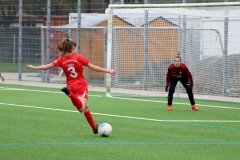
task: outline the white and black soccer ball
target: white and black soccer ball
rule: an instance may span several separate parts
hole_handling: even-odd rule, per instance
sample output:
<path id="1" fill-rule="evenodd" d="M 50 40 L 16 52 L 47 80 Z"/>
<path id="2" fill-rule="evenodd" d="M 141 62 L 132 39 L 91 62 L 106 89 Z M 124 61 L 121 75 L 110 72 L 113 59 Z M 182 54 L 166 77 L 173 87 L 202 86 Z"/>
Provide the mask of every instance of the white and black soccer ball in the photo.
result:
<path id="1" fill-rule="evenodd" d="M 103 137 L 109 137 L 112 133 L 112 126 L 110 124 L 106 123 L 102 123 L 98 128 L 98 133 Z"/>

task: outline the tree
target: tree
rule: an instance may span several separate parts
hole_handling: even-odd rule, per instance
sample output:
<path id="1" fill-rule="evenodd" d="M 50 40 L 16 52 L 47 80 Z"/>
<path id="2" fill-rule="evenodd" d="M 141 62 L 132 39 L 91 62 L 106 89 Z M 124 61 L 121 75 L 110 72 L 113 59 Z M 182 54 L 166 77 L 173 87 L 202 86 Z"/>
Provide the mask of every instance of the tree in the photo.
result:
<path id="1" fill-rule="evenodd" d="M 78 2 L 77 0 L 51 0 L 51 9 L 52 15 L 67 15 L 72 12 L 77 12 Z"/>
<path id="2" fill-rule="evenodd" d="M 9 33 L 9 28 L 13 20 L 15 19 L 17 11 L 19 10 L 19 6 L 18 1 L 14 0 L 0 0 L 0 6 L 1 16 L 3 21 L 4 33 Z"/>

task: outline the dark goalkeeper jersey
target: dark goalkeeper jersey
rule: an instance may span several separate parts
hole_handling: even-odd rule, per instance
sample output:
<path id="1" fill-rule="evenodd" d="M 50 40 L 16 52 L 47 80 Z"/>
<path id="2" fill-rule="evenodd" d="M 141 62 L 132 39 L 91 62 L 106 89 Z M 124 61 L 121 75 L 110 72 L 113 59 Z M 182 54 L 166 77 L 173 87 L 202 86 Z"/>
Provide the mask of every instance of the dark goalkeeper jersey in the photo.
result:
<path id="1" fill-rule="evenodd" d="M 188 78 L 191 84 L 194 85 L 192 75 L 191 73 L 185 64 L 181 62 L 180 65 L 181 66 L 179 68 L 176 68 L 173 62 L 168 68 L 168 71 L 166 75 L 166 84 L 169 84 L 170 80 L 170 78 L 182 79 L 183 78 Z"/>

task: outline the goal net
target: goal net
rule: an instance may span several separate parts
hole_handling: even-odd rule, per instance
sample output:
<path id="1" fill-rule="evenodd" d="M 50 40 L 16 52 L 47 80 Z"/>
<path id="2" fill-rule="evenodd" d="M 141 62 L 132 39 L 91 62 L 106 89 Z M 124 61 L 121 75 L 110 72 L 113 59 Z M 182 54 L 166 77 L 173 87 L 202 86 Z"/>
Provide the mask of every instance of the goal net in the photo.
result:
<path id="1" fill-rule="evenodd" d="M 115 69 L 117 73 L 113 76 L 107 74 L 106 88 L 107 92 L 107 96 L 166 96 L 164 90 L 167 70 L 176 55 L 180 55 L 182 59 L 192 73 L 195 85 L 193 93 L 203 95 L 230 96 L 240 96 L 240 36 L 240 3 L 236 2 L 229 2 L 227 3 L 166 4 L 122 5 L 109 5 L 108 12 L 108 26 L 107 67 Z M 175 90 L 175 94 L 180 93 L 186 93 L 183 87 L 180 83 Z"/>

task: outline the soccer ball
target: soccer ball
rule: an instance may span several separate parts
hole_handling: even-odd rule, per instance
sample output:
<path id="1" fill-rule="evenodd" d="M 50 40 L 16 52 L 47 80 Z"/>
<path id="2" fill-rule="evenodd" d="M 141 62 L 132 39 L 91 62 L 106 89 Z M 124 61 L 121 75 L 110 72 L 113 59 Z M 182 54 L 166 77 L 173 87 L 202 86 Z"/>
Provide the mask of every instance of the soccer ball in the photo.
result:
<path id="1" fill-rule="evenodd" d="M 106 123 L 102 123 L 98 128 L 98 133 L 103 137 L 109 137 L 112 133 L 112 126 L 110 124 Z"/>

